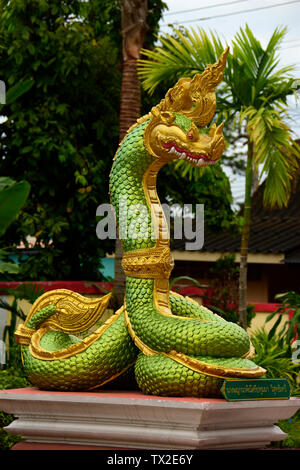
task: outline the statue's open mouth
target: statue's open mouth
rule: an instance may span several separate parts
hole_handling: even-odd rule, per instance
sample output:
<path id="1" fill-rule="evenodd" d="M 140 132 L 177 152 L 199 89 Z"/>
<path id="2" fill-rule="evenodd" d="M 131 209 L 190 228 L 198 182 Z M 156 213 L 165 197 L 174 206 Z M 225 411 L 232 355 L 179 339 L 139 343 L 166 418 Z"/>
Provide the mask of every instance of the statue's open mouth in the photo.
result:
<path id="1" fill-rule="evenodd" d="M 178 156 L 179 159 L 183 159 L 197 166 L 201 166 L 213 164 L 216 162 L 211 160 L 207 157 L 207 155 L 201 153 L 199 154 L 195 154 L 188 151 L 179 147 L 178 146 L 178 145 L 173 142 L 169 142 L 167 143 L 162 143 L 162 144 L 165 149 L 169 149 L 169 153 L 173 153 Z"/>

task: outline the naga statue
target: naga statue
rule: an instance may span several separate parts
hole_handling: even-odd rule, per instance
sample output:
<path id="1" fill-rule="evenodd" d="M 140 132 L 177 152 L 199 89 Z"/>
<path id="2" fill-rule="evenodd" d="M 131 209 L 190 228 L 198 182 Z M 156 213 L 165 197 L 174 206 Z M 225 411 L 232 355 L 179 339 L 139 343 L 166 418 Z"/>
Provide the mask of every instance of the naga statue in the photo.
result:
<path id="1" fill-rule="evenodd" d="M 115 155 L 110 175 L 110 197 L 117 216 L 123 251 L 122 265 L 126 276 L 125 304 L 101 326 L 81 340 L 76 335 L 89 329 L 97 322 L 108 305 L 111 293 L 101 298 L 87 298 L 69 290 L 62 289 L 46 292 L 35 301 L 24 323 L 16 329 L 15 338 L 21 346 L 22 361 L 29 381 L 38 388 L 61 391 L 85 391 L 107 386 L 113 389 L 133 377 L 138 388 L 145 394 L 170 396 L 219 397 L 224 378 L 260 378 L 267 372 L 252 361 L 254 351 L 247 332 L 237 324 L 229 322 L 193 300 L 169 290 L 169 277 L 174 264 L 171 256 L 168 226 L 156 190 L 157 173 L 165 164 L 176 159 L 183 159 L 198 167 L 216 164 L 225 149 L 225 142 L 222 132 L 223 125 L 212 125 L 206 134 L 202 128 L 208 125 L 214 116 L 216 105 L 215 87 L 221 82 L 228 52 L 228 47 L 214 65 L 208 65 L 203 73 L 190 78 L 181 78 L 160 103 L 151 109 L 150 113 L 142 117 L 128 130 Z M 141 205 L 146 211 L 127 213 L 127 226 L 134 221 L 138 236 L 134 237 L 122 236 L 122 203 L 125 198 L 128 206 Z"/>

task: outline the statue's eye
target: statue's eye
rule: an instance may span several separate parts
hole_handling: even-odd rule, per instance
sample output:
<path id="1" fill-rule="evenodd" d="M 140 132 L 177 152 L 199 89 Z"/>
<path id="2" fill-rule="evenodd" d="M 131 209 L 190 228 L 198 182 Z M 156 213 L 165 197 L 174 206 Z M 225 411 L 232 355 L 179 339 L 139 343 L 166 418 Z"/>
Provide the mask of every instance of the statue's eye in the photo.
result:
<path id="1" fill-rule="evenodd" d="M 196 125 L 193 124 L 189 130 L 188 130 L 186 135 L 188 139 L 193 140 L 197 140 L 199 137 L 199 132 L 196 126 Z"/>

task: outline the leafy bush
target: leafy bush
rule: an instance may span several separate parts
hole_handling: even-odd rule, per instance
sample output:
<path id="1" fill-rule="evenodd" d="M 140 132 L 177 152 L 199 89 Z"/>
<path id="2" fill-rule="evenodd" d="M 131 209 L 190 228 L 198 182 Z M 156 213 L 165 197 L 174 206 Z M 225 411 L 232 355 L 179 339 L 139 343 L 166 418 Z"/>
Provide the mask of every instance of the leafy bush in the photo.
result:
<path id="1" fill-rule="evenodd" d="M 43 293 L 38 285 L 23 284 L 12 290 L 7 289 L 6 292 L 14 297 L 12 304 L 0 299 L 0 306 L 11 311 L 11 321 L 10 325 L 6 325 L 4 332 L 3 339 L 7 338 L 9 347 L 6 368 L 0 370 L 0 389 L 4 390 L 8 389 L 21 388 L 26 387 L 30 385 L 24 373 L 21 358 L 21 353 L 20 346 L 15 343 L 14 334 L 17 316 L 23 320 L 26 318 L 25 314 L 18 306 L 17 301 L 20 299 L 26 299 L 30 302 L 33 303 L 37 297 Z M 15 419 L 14 415 L 6 413 L 0 410 L 0 450 L 9 450 L 14 444 L 23 440 L 21 436 L 11 435 L 2 428 L 7 426 Z"/>
<path id="2" fill-rule="evenodd" d="M 15 361 L 15 366 L 8 369 L 0 370 L 0 389 L 4 390 L 9 389 L 27 387 L 29 383 L 24 375 L 20 358 L 20 353 L 19 349 L 14 353 Z M 23 441 L 23 438 L 20 436 L 7 433 L 3 428 L 9 425 L 15 418 L 13 414 L 6 413 L 0 409 L 0 450 L 9 450 L 12 446 L 18 442 Z"/>
<path id="3" fill-rule="evenodd" d="M 44 288 L 32 283 L 19 284 L 15 289 L 2 289 L 8 295 L 13 296 L 13 301 L 12 303 L 0 298 L 0 308 L 10 311 L 11 315 L 10 323 L 5 326 L 2 339 L 4 342 L 8 341 L 8 346 L 7 365 L 11 368 L 18 365 L 20 358 L 20 351 L 15 342 L 14 335 L 16 328 L 18 317 L 24 322 L 26 315 L 23 310 L 19 307 L 18 302 L 19 300 L 26 299 L 29 303 L 33 304 L 38 297 L 44 293 Z"/>
<path id="4" fill-rule="evenodd" d="M 251 335 L 251 340 L 256 352 L 253 361 L 267 370 L 266 376 L 271 378 L 286 377 L 289 381 L 292 388 L 297 386 L 297 379 L 300 369 L 299 365 L 293 363 L 288 345 L 280 343 L 278 336 L 274 334 L 270 339 L 264 328 L 260 328 L 255 333 Z"/>
<path id="5" fill-rule="evenodd" d="M 101 258 L 114 249 L 114 241 L 110 239 L 98 241 L 96 235 L 96 209 L 99 204 L 109 202 L 108 187 L 109 174 L 113 156 L 119 144 L 119 116 L 122 73 L 120 67 L 122 53 L 121 16 L 121 2 L 106 0 L 83 1 L 79 0 L 18 0 L 12 1 L 5 0 L 1 2 L 0 17 L 0 77 L 8 86 L 8 93 L 20 80 L 27 85 L 27 91 L 13 102 L 7 100 L 2 112 L 8 119 L 3 123 L 0 138 L 1 174 L 8 175 L 18 181 L 24 178 L 31 184 L 31 193 L 18 218 L 18 223 L 13 223 L 3 238 L 4 245 L 24 243 L 27 251 L 19 257 L 20 269 L 17 279 L 40 280 L 102 280 L 101 267 Z M 164 4 L 161 0 L 149 0 L 147 44 L 152 44 Z M 34 248 L 30 248 L 27 240 L 28 234 L 36 239 Z"/>
<path id="6" fill-rule="evenodd" d="M 295 338 L 300 337 L 300 295 L 293 291 L 289 291 L 289 292 L 277 294 L 274 299 L 281 301 L 281 305 L 276 311 L 272 313 L 267 317 L 266 322 L 273 320 L 274 316 L 278 314 L 278 318 L 271 329 L 268 335 L 268 338 L 271 339 L 276 332 L 278 336 L 278 340 L 280 345 L 285 344 L 289 347 L 289 352 L 291 352 L 292 344 Z M 279 331 L 277 331 L 281 323 L 282 317 L 284 314 L 288 314 L 289 317 Z"/>
<path id="7" fill-rule="evenodd" d="M 0 236 L 3 235 L 12 222 L 16 219 L 18 213 L 26 201 L 30 190 L 30 186 L 28 182 L 24 181 L 17 182 L 8 177 L 0 176 Z M 9 259 L 9 249 L 0 248 L 0 273 L 16 273 L 19 271 L 18 267 L 15 263 L 11 263 Z"/>
<path id="8" fill-rule="evenodd" d="M 23 441 L 23 440 L 20 436 L 16 435 L 12 435 L 6 432 L 3 428 L 7 426 L 15 419 L 13 415 L 11 414 L 6 413 L 0 410 L 0 450 L 7 450 L 11 449 L 12 446 L 18 442 Z"/>
<path id="9" fill-rule="evenodd" d="M 288 420 L 280 420 L 278 423 L 279 428 L 288 435 L 283 441 L 275 442 L 271 443 L 272 447 L 281 448 L 300 448 L 300 410 L 298 410 L 294 416 Z"/>
<path id="10" fill-rule="evenodd" d="M 85 279 L 102 280 L 100 260 L 113 245 L 110 241 L 98 241 L 95 233 L 96 223 L 96 207 L 103 202 L 108 202 L 108 176 L 112 158 L 119 141 L 119 114 L 121 75 L 119 68 L 120 51 L 106 31 L 96 34 L 91 23 L 82 18 L 81 7 L 84 2 L 87 9 L 90 3 L 77 0 L 59 1 L 20 0 L 12 2 L 5 1 L 0 14 L 0 33 L 1 37 L 0 66 L 1 78 L 8 84 L 8 89 L 21 79 L 34 81 L 32 87 L 14 102 L 3 106 L 7 120 L 2 124 L 1 145 L 1 172 L 18 181 L 24 178 L 31 184 L 30 196 L 18 217 L 18 223 L 13 223 L 3 238 L 5 244 L 24 242 L 27 253 L 19 258 L 21 270 L 18 279 L 42 280 L 55 279 Z M 27 235 L 35 236 L 36 242 L 34 249 L 28 248 Z"/>
<path id="11" fill-rule="evenodd" d="M 9 389 L 22 388 L 30 386 L 30 384 L 25 376 L 23 371 L 21 368 L 17 369 L 13 368 L 9 368 L 9 369 L 0 370 L 0 389 L 5 390 Z"/>
<path id="12" fill-rule="evenodd" d="M 262 328 L 261 328 L 251 335 L 251 340 L 256 352 L 253 358 L 254 362 L 267 370 L 266 377 L 273 378 L 286 377 L 289 382 L 291 390 L 291 396 L 300 396 L 300 388 L 297 380 L 299 376 L 300 369 L 300 365 L 293 363 L 289 344 L 283 341 L 283 337 L 276 333 L 275 328 L 271 335 Z M 300 447 L 300 409 L 292 418 L 286 420 L 280 420 L 277 424 L 283 432 L 289 434 L 283 441 L 271 443 L 271 447 L 290 448 L 296 448 Z"/>

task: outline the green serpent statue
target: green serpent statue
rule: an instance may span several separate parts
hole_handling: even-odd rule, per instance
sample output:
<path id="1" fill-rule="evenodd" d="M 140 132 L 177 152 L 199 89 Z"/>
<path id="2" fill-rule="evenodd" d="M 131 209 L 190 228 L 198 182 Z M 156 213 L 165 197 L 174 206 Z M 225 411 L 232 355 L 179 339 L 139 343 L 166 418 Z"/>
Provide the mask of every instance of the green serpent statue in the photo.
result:
<path id="1" fill-rule="evenodd" d="M 224 378 L 260 378 L 267 372 L 250 360 L 254 353 L 247 332 L 236 324 L 228 322 L 191 299 L 169 291 L 169 278 L 173 265 L 169 244 L 168 228 L 156 190 L 157 173 L 162 166 L 177 158 L 184 159 L 196 166 L 212 165 L 218 161 L 226 147 L 221 126 L 212 125 L 207 135 L 200 130 L 212 120 L 216 106 L 215 88 L 221 81 L 228 51 L 226 49 L 216 64 L 207 66 L 204 72 L 191 78 L 181 78 L 160 103 L 128 130 L 116 153 L 110 175 L 110 197 L 115 210 L 124 254 L 122 264 L 126 277 L 126 289 L 124 305 L 99 328 L 80 341 L 76 335 L 91 328 L 100 317 L 108 305 L 110 294 L 99 299 L 87 298 L 71 291 L 62 289 L 48 292 L 37 299 L 23 324 L 19 326 L 15 334 L 16 341 L 21 344 L 23 365 L 30 382 L 40 389 L 66 391 L 95 389 L 107 384 L 112 388 L 118 386 L 134 375 L 137 384 L 142 393 L 164 396 L 218 397 Z M 135 236 L 128 236 L 128 228 L 134 226 Z"/>

